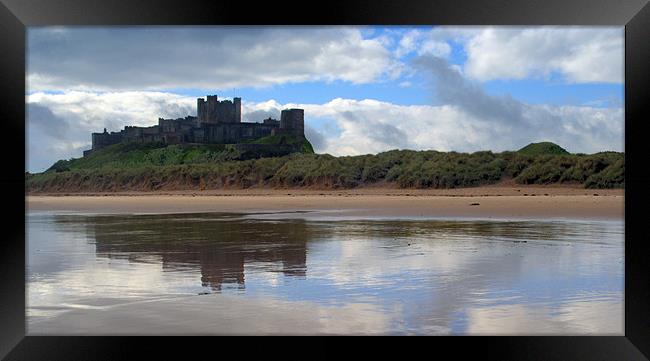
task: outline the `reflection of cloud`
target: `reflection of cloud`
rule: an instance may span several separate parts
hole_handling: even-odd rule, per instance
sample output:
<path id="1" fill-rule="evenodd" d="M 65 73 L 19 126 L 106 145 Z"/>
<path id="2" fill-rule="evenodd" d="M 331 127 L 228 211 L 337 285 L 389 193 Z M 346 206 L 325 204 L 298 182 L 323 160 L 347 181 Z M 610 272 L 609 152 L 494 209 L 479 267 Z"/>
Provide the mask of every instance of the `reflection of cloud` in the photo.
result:
<path id="1" fill-rule="evenodd" d="M 593 301 L 573 301 L 562 304 L 559 308 L 542 305 L 529 304 L 529 305 L 518 304 L 471 308 L 467 310 L 468 327 L 467 334 L 476 335 L 623 335 L 624 331 L 623 322 L 623 303 L 612 301 Z"/>
<path id="2" fill-rule="evenodd" d="M 196 293 L 200 288 L 200 274 L 194 273 L 179 273 L 170 277 L 162 272 L 160 263 L 142 263 L 135 267 L 131 266 L 127 260 L 114 260 L 98 259 L 76 267 L 51 274 L 45 279 L 36 278 L 29 281 L 27 303 L 28 315 L 37 317 L 33 320 L 38 321 L 38 316 L 51 317 L 54 313 L 42 307 L 54 306 L 69 310 L 91 306 L 96 306 L 102 308 L 108 304 L 122 303 L 139 299 L 150 298 L 155 295 L 162 297 L 192 293 Z"/>
<path id="3" fill-rule="evenodd" d="M 439 334 L 443 333 L 558 334 L 617 333 L 618 326 L 608 327 L 608 323 L 622 322 L 621 303 L 600 304 L 587 301 L 581 306 L 575 301 L 555 307 L 526 309 L 526 304 L 544 302 L 548 299 L 564 300 L 568 298 L 589 300 L 589 296 L 566 294 L 581 291 L 583 278 L 598 277 L 601 286 L 589 290 L 596 292 L 615 292 L 622 287 L 623 265 L 611 263 L 622 251 L 622 224 L 616 224 L 612 230 L 607 224 L 589 223 L 539 222 L 532 228 L 528 222 L 480 222 L 459 227 L 455 222 L 444 223 L 446 227 L 425 222 L 419 223 L 417 228 L 413 223 L 404 222 L 399 232 L 391 234 L 390 222 L 382 226 L 363 221 L 337 229 L 328 244 L 337 257 L 327 257 L 328 268 L 314 267 L 324 261 L 311 249 L 308 265 L 310 277 L 322 279 L 344 290 L 367 290 L 371 292 L 388 292 L 399 289 L 399 295 L 391 295 L 390 302 L 406 302 L 402 313 L 405 324 L 421 333 Z M 463 316 L 464 309 L 475 310 L 486 320 L 472 320 L 472 314 Z M 491 308 L 476 307 L 485 301 L 502 304 Z M 530 313 L 533 321 L 520 323 L 526 313 Z M 510 241 L 529 239 L 524 247 Z M 534 329 L 537 318 L 548 322 Z M 614 311 L 603 317 L 598 313 Z M 575 276 L 576 270 L 580 270 L 583 276 Z M 522 302 L 522 305 L 508 305 L 512 302 Z M 464 317 L 469 327 L 462 326 Z"/>
<path id="4" fill-rule="evenodd" d="M 366 286 L 395 286 L 403 282 L 397 275 L 412 272 L 427 270 L 438 273 L 441 275 L 452 274 L 463 269 L 465 264 L 474 256 L 470 253 L 457 252 L 465 243 L 462 239 L 455 243 L 436 241 L 429 242 L 409 239 L 391 240 L 381 239 L 378 243 L 389 245 L 395 248 L 387 248 L 377 247 L 377 242 L 358 237 L 346 237 L 345 241 L 333 243 L 329 245 L 336 248 L 337 258 L 331 261 L 331 267 L 327 269 L 310 269 L 310 276 L 331 280 L 332 284 L 347 287 L 351 284 L 356 284 Z M 414 255 L 426 251 L 426 257 L 418 257 Z"/>
<path id="5" fill-rule="evenodd" d="M 211 306 L 195 300 L 154 303 L 150 308 L 112 307 L 105 314 L 116 316 L 118 320 L 107 320 L 91 310 L 76 310 L 39 330 L 74 321 L 95 333 L 130 325 L 142 321 L 144 325 L 117 331 L 131 333 L 172 332 L 156 330 L 150 323 L 182 322 L 173 332 L 216 333 L 222 330 L 262 333 L 323 333 L 532 334 L 613 334 L 622 330 L 622 262 L 623 250 L 623 224 L 602 222 L 467 222 L 441 221 L 350 221 L 328 222 L 291 221 L 257 222 L 254 217 L 223 219 L 216 215 L 215 224 L 200 215 L 148 216 L 114 218 L 96 217 L 88 221 L 105 224 L 87 235 L 95 238 L 90 245 L 78 232 L 85 230 L 74 217 L 64 217 L 59 224 L 60 241 L 70 238 L 69 247 L 53 248 L 68 255 L 57 268 L 29 268 L 51 278 L 30 280 L 29 307 L 68 304 L 102 306 L 108 298 L 111 304 L 124 302 L 125 295 L 147 298 L 201 292 L 201 276 L 239 271 L 245 265 L 247 288 L 234 303 L 227 298 L 209 298 Z M 46 233 L 28 232 L 31 240 L 40 238 L 39 248 L 51 243 Z M 206 256 L 215 255 L 203 260 L 202 275 L 196 271 L 197 255 Z M 88 246 L 107 258 L 88 258 Z M 52 249 L 36 260 L 47 259 Z M 262 295 L 261 303 L 250 299 Z M 166 313 L 163 320 L 157 320 L 161 312 Z M 75 325 L 75 333 L 84 330 Z M 512 240 L 528 240 L 525 244 Z"/>
<path id="6" fill-rule="evenodd" d="M 367 334 L 384 334 L 389 332 L 389 324 L 393 317 L 399 318 L 399 312 L 386 313 L 375 305 L 364 303 L 348 303 L 341 306 L 326 306 L 311 302 L 303 301 L 292 302 L 271 298 L 247 298 L 220 294 L 216 295 L 193 296 L 138 302 L 131 302 L 105 307 L 101 310 L 90 308 L 78 308 L 49 319 L 30 320 L 29 335 L 46 335 L 57 334 L 78 335 L 82 334 L 95 335 L 185 335 L 244 334 L 248 335 L 281 334 L 293 335 L 340 334 L 362 335 Z"/>
<path id="7" fill-rule="evenodd" d="M 401 315 L 397 312 L 386 312 L 380 309 L 377 305 L 368 303 L 347 303 L 340 307 L 320 307 L 316 308 L 322 333 L 333 334 L 383 334 L 389 331 L 389 321 L 392 319 L 399 319 Z"/>

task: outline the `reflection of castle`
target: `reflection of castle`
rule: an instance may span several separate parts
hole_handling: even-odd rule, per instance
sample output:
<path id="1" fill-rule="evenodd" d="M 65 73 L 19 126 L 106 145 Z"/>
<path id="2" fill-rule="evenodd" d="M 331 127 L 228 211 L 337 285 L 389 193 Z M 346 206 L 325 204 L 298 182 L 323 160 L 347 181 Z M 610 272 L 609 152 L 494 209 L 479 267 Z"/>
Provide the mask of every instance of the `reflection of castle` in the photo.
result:
<path id="1" fill-rule="evenodd" d="M 158 125 L 148 127 L 128 126 L 118 132 L 108 132 L 105 128 L 103 133 L 92 133 L 92 148 L 83 152 L 85 156 L 96 150 L 125 141 L 144 142 L 161 142 L 167 144 L 179 144 L 183 143 L 198 144 L 235 144 L 257 139 L 274 134 L 286 134 L 304 137 L 304 109 L 288 109 L 282 110 L 280 120 L 269 118 L 260 123 L 241 122 L 241 98 L 234 97 L 233 101 L 227 100 L 219 101 L 216 95 L 207 95 L 207 101 L 202 98 L 197 98 L 197 116 L 188 116 L 184 118 L 170 119 L 158 118 Z"/>
<path id="2" fill-rule="evenodd" d="M 157 216 L 117 217 L 88 217 L 88 225 L 91 237 L 95 239 L 97 255 L 113 258 L 125 258 L 135 262 L 151 262 L 151 256 L 160 258 L 164 270 L 175 271 L 190 268 L 200 270 L 202 285 L 219 291 L 224 284 L 235 284 L 243 288 L 245 279 L 245 265 L 250 265 L 267 270 L 278 271 L 287 276 L 306 276 L 306 253 L 308 234 L 307 225 L 301 220 L 275 223 L 261 222 L 246 222 L 244 230 L 241 220 L 227 221 L 220 219 L 211 220 L 205 215 L 155 215 Z"/>

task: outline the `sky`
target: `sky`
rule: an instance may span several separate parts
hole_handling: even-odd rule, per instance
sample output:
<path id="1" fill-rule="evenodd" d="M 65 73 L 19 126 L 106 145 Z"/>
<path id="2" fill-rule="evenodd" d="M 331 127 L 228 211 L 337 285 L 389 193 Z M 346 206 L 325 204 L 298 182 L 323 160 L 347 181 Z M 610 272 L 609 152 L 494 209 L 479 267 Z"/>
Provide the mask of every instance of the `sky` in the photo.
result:
<path id="1" fill-rule="evenodd" d="M 26 171 L 43 172 L 59 159 L 81 158 L 83 150 L 91 148 L 91 132 L 118 131 L 127 125 L 157 125 L 157 119 L 196 115 L 196 98 L 216 94 L 221 99 L 242 98 L 242 120 L 259 122 L 270 116 L 278 119 L 282 108 L 305 108 L 305 133 L 317 152 L 339 156 L 376 153 L 393 149 L 433 150 L 466 152 L 516 150 L 531 142 L 552 141 L 572 152 L 624 151 L 624 27 L 475 27 L 424 26 L 298 27 L 180 27 L 29 27 L 27 32 L 26 97 Z"/>

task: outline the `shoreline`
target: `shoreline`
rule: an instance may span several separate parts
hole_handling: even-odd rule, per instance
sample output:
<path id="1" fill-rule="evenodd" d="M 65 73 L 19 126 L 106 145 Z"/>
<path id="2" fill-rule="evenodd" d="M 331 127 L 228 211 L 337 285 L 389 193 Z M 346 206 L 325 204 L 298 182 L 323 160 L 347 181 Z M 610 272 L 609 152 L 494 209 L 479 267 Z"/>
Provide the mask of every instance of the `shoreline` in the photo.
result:
<path id="1" fill-rule="evenodd" d="M 27 211 L 101 213 L 121 214 L 130 213 L 201 213 L 205 212 L 246 213 L 309 212 L 311 216 L 342 218 L 356 217 L 363 218 L 389 217 L 406 218 L 496 218 L 519 219 L 624 219 L 624 189 L 591 189 L 547 186 L 501 187 L 486 187 L 447 189 L 404 189 L 366 188 L 341 190 L 279 189 L 251 189 L 198 191 L 101 193 L 42 195 L 26 195 L 26 205 Z"/>
<path id="2" fill-rule="evenodd" d="M 148 191 L 73 192 L 36 192 L 28 193 L 27 196 L 46 196 L 57 197 L 80 196 L 153 196 L 167 195 L 190 196 L 268 196 L 289 195 L 293 196 L 314 195 L 327 195 L 331 196 L 350 195 L 358 196 L 373 195 L 400 196 L 448 196 L 452 197 L 475 196 L 547 196 L 570 195 L 611 196 L 624 196 L 624 189 L 588 189 L 579 184 L 523 185 L 517 184 L 512 181 L 503 181 L 495 184 L 462 188 L 426 188 L 422 189 L 416 188 L 404 188 L 392 187 L 385 184 L 345 189 L 328 189 L 304 187 L 300 188 L 266 188 L 262 187 L 238 188 L 225 188 L 204 190 L 188 189 Z"/>

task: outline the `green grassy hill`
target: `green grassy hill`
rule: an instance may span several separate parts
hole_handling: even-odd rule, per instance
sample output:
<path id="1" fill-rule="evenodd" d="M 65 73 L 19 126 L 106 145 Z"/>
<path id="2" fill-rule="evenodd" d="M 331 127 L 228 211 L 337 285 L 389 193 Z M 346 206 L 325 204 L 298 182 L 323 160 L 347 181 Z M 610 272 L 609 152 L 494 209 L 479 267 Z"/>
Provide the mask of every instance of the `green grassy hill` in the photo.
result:
<path id="1" fill-rule="evenodd" d="M 166 145 L 162 143 L 118 143 L 91 153 L 85 157 L 67 160 L 60 160 L 46 171 L 64 172 L 62 171 L 101 168 L 113 168 L 117 169 L 134 168 L 146 166 L 163 166 L 189 164 L 214 163 L 228 161 L 239 160 L 241 155 L 234 145 L 222 144 L 210 144 L 185 146 L 179 145 Z M 287 135 L 273 135 L 249 142 L 251 144 L 263 144 L 292 145 L 302 153 L 314 153 L 311 145 L 307 138 Z"/>
<path id="2" fill-rule="evenodd" d="M 558 145 L 554 143 L 550 142 L 541 142 L 537 143 L 532 143 L 516 151 L 521 154 L 530 155 L 559 155 L 570 154 L 570 153 Z"/>
<path id="3" fill-rule="evenodd" d="M 30 192 L 73 192 L 162 190 L 267 187 L 285 188 L 306 187 L 330 189 L 359 187 L 378 183 L 391 184 L 404 188 L 448 188 L 477 186 L 494 183 L 506 179 L 511 179 L 520 184 L 580 184 L 587 188 L 624 188 L 625 159 L 623 153 L 605 152 L 588 155 L 582 154 L 528 154 L 522 151 L 495 153 L 488 151 L 469 153 L 401 150 L 394 150 L 372 155 L 334 157 L 327 154 L 314 154 L 310 143 L 299 144 L 303 152 L 280 157 L 239 160 L 233 147 L 228 145 L 207 145 L 185 148 L 176 145 L 150 144 L 119 144 L 103 149 L 83 158 L 58 162 L 46 172 L 26 175 L 26 190 Z M 303 141 L 299 139 L 269 137 L 259 140 L 265 144 L 284 144 Z"/>
<path id="4" fill-rule="evenodd" d="M 271 135 L 249 142 L 251 143 L 260 144 L 287 145 L 296 145 L 301 153 L 314 153 L 313 147 L 309 141 L 305 138 L 300 136 L 290 135 Z"/>

